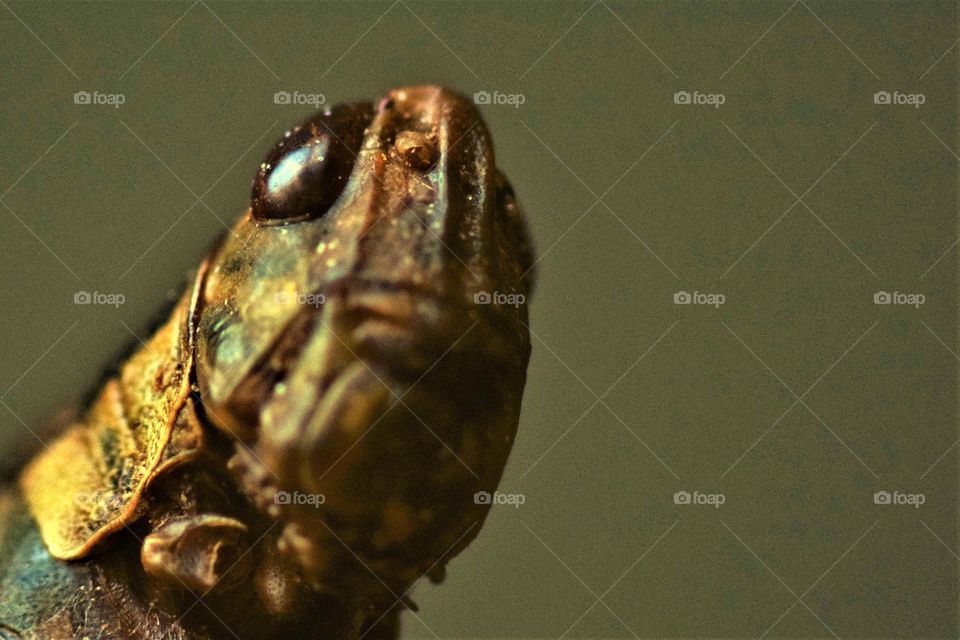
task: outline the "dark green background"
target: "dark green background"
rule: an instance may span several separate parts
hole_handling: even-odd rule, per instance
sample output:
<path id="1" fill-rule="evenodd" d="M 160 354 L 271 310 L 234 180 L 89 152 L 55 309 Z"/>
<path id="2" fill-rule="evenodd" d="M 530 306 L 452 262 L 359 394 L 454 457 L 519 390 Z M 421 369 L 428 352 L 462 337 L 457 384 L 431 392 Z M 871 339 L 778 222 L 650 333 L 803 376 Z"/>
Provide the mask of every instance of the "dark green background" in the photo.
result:
<path id="1" fill-rule="evenodd" d="M 1 2 L 0 8 L 0 265 L 0 429 L 8 467 L 37 443 L 30 433 L 81 396 L 102 369 L 152 318 L 217 233 L 246 207 L 252 174 L 271 144 L 310 109 L 273 104 L 276 90 L 322 93 L 330 102 L 373 96 L 403 84 L 442 83 L 469 94 L 482 90 L 524 94 L 522 107 L 483 106 L 502 166 L 527 211 L 541 259 L 532 313 L 534 348 L 521 429 L 501 490 L 525 495 L 523 507 L 496 506 L 476 543 L 452 563 L 446 584 L 415 589 L 421 620 L 407 615 L 405 637 L 444 637 L 958 637 L 957 414 L 958 8 L 952 2 L 418 2 Z M 925 494 L 923 507 L 875 505 L 872 494 L 881 490 Z M 77 290 L 124 294 L 120 309 L 72 304 Z M 679 290 L 724 293 L 722 308 L 672 304 Z M 873 305 L 878 290 L 924 293 L 922 307 Z M 77 90 L 124 94 L 123 107 L 74 105 Z M 672 502 L 679 490 L 725 494 L 721 509 Z M 877 90 L 924 94 L 922 107 L 873 104 Z M 679 90 L 724 94 L 721 108 L 673 103 Z"/>

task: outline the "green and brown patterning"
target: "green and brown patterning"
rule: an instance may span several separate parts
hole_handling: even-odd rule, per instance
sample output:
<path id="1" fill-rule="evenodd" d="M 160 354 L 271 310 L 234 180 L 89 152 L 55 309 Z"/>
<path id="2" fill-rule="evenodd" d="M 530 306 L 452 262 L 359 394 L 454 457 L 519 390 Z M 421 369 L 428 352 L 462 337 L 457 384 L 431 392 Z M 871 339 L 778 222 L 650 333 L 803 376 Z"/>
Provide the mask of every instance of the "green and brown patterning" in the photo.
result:
<path id="1" fill-rule="evenodd" d="M 355 637 L 373 628 L 372 638 L 397 634 L 396 610 L 411 604 L 405 595 L 421 576 L 441 580 L 446 563 L 476 536 L 490 506 L 473 494 L 496 489 L 516 433 L 530 347 L 525 301 L 533 288 L 532 253 L 522 214 L 506 179 L 495 166 L 490 136 L 473 104 L 439 86 L 397 89 L 378 102 L 332 107 L 289 131 L 264 160 L 255 178 L 251 206 L 203 264 L 167 323 L 106 383 L 84 416 L 27 466 L 20 478 L 21 497 L 10 491 L 2 501 L 0 588 L 0 637 L 218 638 L 242 627 L 244 637 Z"/>

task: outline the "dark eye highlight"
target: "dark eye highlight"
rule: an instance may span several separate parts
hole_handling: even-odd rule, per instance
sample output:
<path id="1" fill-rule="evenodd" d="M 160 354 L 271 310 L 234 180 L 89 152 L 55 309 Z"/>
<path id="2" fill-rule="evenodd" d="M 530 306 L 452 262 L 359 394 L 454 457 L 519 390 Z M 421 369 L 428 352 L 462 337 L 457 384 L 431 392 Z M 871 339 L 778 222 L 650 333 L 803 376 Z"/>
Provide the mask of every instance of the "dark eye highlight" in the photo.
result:
<path id="1" fill-rule="evenodd" d="M 331 110 L 317 114 L 293 129 L 275 145 L 263 162 L 254 180 L 252 195 L 252 212 L 255 219 L 267 223 L 289 222 L 322 217 L 339 197 L 351 173 L 362 143 L 365 129 L 373 118 L 373 109 L 371 105 L 364 103 L 335 107 Z"/>

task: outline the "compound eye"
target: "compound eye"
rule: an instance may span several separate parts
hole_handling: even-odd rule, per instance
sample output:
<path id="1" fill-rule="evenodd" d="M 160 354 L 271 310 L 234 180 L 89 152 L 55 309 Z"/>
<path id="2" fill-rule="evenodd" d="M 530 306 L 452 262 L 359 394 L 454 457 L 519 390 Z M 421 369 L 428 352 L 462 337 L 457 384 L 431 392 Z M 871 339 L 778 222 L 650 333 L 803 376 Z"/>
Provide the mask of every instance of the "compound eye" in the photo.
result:
<path id="1" fill-rule="evenodd" d="M 374 117 L 371 104 L 362 103 L 337 107 L 315 115 L 290 131 L 273 148 L 264 160 L 254 180 L 251 205 L 254 218 L 261 223 L 279 223 L 321 218 L 340 196 L 349 177 L 363 141 L 364 131 Z"/>

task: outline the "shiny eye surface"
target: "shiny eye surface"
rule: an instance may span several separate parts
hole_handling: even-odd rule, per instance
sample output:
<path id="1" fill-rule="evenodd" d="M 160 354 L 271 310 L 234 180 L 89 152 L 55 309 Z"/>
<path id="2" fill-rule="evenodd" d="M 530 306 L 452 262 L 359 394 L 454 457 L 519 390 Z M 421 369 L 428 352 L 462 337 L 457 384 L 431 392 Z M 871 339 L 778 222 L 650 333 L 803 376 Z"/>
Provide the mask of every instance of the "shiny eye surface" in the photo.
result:
<path id="1" fill-rule="evenodd" d="M 370 104 L 342 105 L 315 115 L 290 131 L 273 148 L 264 160 L 254 180 L 251 205 L 254 219 L 266 223 L 289 222 L 322 217 L 339 197 L 349 177 L 363 141 L 364 130 L 372 120 L 374 110 Z"/>

